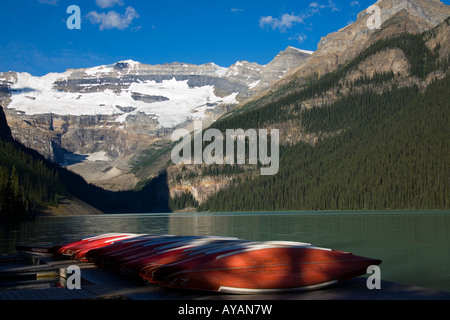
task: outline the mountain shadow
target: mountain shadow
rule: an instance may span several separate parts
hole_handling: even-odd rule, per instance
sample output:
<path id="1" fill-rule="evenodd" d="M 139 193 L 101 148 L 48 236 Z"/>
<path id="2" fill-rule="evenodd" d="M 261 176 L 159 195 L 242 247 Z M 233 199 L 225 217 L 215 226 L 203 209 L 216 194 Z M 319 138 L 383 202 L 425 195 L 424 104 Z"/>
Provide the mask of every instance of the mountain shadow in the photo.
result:
<path id="1" fill-rule="evenodd" d="M 13 140 L 12 133 L 7 122 L 6 116 L 3 110 L 3 108 L 4 107 L 0 106 L 0 138 L 8 141 L 12 141 Z"/>
<path id="2" fill-rule="evenodd" d="M 98 210 L 105 213 L 139 213 L 170 212 L 169 205 L 169 189 L 167 183 L 167 174 L 163 171 L 158 176 L 151 180 L 140 190 L 116 192 L 108 191 L 86 182 L 81 176 L 62 167 L 58 164 L 52 162 L 36 151 L 25 146 L 14 139 L 2 107 L 0 105 L 0 220 L 19 220 L 34 217 L 42 213 L 49 207 L 56 207 L 62 198 L 76 198 Z"/>

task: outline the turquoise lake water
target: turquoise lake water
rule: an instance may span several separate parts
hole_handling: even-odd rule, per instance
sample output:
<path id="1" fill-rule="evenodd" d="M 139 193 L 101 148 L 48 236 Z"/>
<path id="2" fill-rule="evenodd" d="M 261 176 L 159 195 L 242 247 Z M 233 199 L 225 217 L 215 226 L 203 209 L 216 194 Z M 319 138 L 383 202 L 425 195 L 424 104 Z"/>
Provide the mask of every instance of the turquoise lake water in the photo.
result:
<path id="1" fill-rule="evenodd" d="M 234 213 L 181 213 L 159 214 L 81 216 L 73 217 L 42 217 L 30 222 L 0 224 L 0 254 L 14 254 L 16 244 L 55 244 L 97 234 L 115 232 L 146 233 L 186 235 L 232 236 L 254 241 L 280 240 L 306 242 L 319 246 L 350 252 L 359 255 L 383 260 L 381 271 L 382 280 L 390 281 L 446 291 L 450 291 L 450 212 L 423 211 L 419 212 L 379 211 L 381 212 L 288 212 Z"/>

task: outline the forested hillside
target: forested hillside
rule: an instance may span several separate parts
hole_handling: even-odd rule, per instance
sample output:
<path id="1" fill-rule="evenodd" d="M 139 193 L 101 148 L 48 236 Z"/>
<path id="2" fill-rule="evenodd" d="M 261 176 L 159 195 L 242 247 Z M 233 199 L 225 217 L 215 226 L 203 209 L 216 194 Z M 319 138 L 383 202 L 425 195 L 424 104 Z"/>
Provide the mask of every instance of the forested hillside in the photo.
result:
<path id="1" fill-rule="evenodd" d="M 309 130 L 320 129 L 334 131 L 339 127 L 345 129 L 343 133 L 320 141 L 315 147 L 302 143 L 282 149 L 279 173 L 274 176 L 260 177 L 219 193 L 201 206 L 200 210 L 222 211 L 273 210 L 329 210 L 354 209 L 449 209 L 450 202 L 450 139 L 448 139 L 450 123 L 450 76 L 443 80 L 433 83 L 423 95 L 416 88 L 404 89 L 395 89 L 382 95 L 370 93 L 349 97 L 333 106 L 309 110 L 302 113 Z"/>
<path id="2" fill-rule="evenodd" d="M 318 141 L 312 145 L 304 142 L 282 145 L 280 152 L 280 169 L 277 175 L 248 178 L 245 182 L 219 192 L 199 207 L 200 211 L 304 210 L 417 209 L 450 209 L 450 141 L 449 137 L 450 119 L 450 76 L 433 81 L 423 93 L 416 85 L 399 86 L 400 75 L 392 73 L 376 73 L 371 77 L 367 76 L 351 81 L 345 80 L 347 75 L 363 61 L 374 54 L 392 48 L 400 48 L 407 58 L 410 66 L 409 75 L 418 84 L 433 72 L 448 73 L 448 57 L 440 59 L 438 54 L 439 46 L 432 52 L 425 44 L 425 40 L 433 36 L 433 31 L 419 35 L 405 34 L 377 42 L 354 59 L 334 72 L 325 75 L 310 82 L 299 90 L 293 82 L 281 88 L 270 96 L 251 103 L 214 124 L 217 129 L 234 128 L 256 128 L 273 127 L 290 121 L 307 133 L 316 136 Z M 335 90 L 338 97 L 335 102 L 311 108 L 304 108 L 302 103 L 308 99 L 318 97 L 330 90 Z M 348 94 L 340 95 L 341 90 Z"/>
<path id="3" fill-rule="evenodd" d="M 45 166 L 42 160 L 37 160 L 16 148 L 12 142 L 0 140 L 0 220 L 8 220 L 18 218 L 23 218 L 32 217 L 38 213 L 40 209 L 46 206 L 53 206 L 57 205 L 57 194 L 63 195 L 67 194 L 66 190 L 59 180 L 58 172 Z"/>
<path id="4" fill-rule="evenodd" d="M 11 220 L 24 219 L 33 217 L 43 208 L 49 206 L 55 206 L 57 203 L 57 194 L 63 195 L 67 195 L 66 189 L 60 181 L 57 170 L 53 169 L 45 164 L 45 160 L 32 151 L 26 152 L 12 137 L 3 111 L 0 107 L 0 125 L 1 129 L 0 134 L 0 220 Z"/>

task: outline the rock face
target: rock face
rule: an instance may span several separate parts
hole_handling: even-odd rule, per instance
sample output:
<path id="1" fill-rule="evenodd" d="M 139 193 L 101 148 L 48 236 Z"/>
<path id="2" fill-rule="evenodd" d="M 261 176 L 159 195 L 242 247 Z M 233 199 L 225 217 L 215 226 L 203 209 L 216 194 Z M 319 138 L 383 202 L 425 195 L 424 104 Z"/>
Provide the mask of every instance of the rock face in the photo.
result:
<path id="1" fill-rule="evenodd" d="M 0 74 L 0 102 L 4 107 L 9 126 L 14 137 L 28 147 L 35 149 L 51 160 L 70 167 L 89 181 L 113 190 L 133 188 L 136 178 L 128 175 L 130 164 L 144 149 L 150 148 L 157 141 L 168 139 L 175 128 L 188 126 L 193 120 L 200 119 L 209 123 L 236 106 L 239 102 L 268 87 L 302 62 L 311 53 L 289 47 L 265 66 L 244 61 L 238 62 L 228 68 L 221 67 L 213 63 L 198 65 L 175 63 L 160 65 L 147 65 L 130 60 L 121 61 L 114 64 L 84 69 L 70 70 L 60 74 L 49 74 L 39 78 L 25 73 L 8 72 Z M 125 184 L 117 181 L 127 180 Z"/>
<path id="2" fill-rule="evenodd" d="M 446 19 L 450 14 L 450 7 L 437 0 L 380 0 L 374 4 L 380 9 L 381 25 L 379 29 L 375 27 L 371 22 L 374 16 L 374 12 L 367 9 L 359 13 L 355 22 L 337 31 L 332 33 L 321 39 L 315 52 L 308 58 L 303 61 L 300 66 L 293 70 L 290 75 L 282 79 L 279 83 L 282 84 L 292 81 L 292 77 L 298 78 L 306 82 L 308 78 L 320 76 L 336 69 L 356 56 L 378 40 L 403 33 L 410 33 L 417 34 L 435 27 Z"/>

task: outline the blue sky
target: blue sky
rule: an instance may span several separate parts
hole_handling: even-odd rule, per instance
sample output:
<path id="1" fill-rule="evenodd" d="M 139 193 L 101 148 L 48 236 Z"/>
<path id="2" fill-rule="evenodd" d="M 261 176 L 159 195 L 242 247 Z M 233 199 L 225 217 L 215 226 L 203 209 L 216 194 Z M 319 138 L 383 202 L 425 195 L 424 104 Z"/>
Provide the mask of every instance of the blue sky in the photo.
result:
<path id="1" fill-rule="evenodd" d="M 52 72 L 62 72 L 69 68 L 85 68 L 130 59 L 149 64 L 177 62 L 200 64 L 211 62 L 227 67 L 239 60 L 245 60 L 265 64 L 271 61 L 277 53 L 289 46 L 314 51 L 322 37 L 345 26 L 355 20 L 358 13 L 373 4 L 375 0 L 342 1 L 336 0 L 281 0 L 275 1 L 223 0 L 168 0 L 164 1 L 146 0 L 0 0 L 0 72 L 9 71 L 28 72 L 37 76 Z M 67 13 L 69 5 L 77 5 L 81 11 L 81 29 L 68 30 L 67 19 L 72 15 Z"/>

